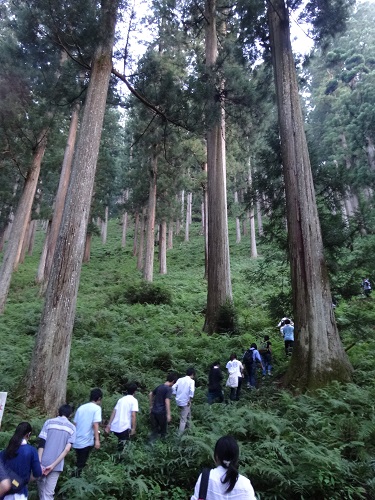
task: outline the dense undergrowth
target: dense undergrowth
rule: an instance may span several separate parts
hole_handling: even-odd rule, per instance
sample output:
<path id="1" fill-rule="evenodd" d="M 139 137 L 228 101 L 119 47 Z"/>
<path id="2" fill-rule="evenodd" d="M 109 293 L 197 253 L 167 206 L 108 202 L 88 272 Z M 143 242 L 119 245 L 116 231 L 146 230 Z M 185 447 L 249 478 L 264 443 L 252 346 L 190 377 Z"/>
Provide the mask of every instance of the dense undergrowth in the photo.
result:
<path id="1" fill-rule="evenodd" d="M 278 382 L 286 367 L 282 343 L 276 325 L 278 315 L 288 311 L 290 294 L 287 265 L 281 254 L 270 246 L 260 246 L 260 258 L 251 261 L 247 240 L 238 245 L 231 239 L 231 261 L 234 296 L 238 322 L 236 333 L 207 336 L 202 332 L 206 297 L 202 238 L 195 227 L 189 243 L 175 237 L 174 248 L 168 252 L 168 274 L 162 277 L 155 272 L 155 287 L 145 288 L 137 271 L 130 240 L 126 249 L 120 249 L 120 230 L 113 221 L 107 245 L 103 246 L 98 238 L 93 240 L 91 262 L 83 267 L 71 354 L 67 400 L 76 406 L 86 402 L 91 388 L 99 385 L 104 391 L 103 415 L 106 420 L 129 380 L 139 383 L 138 397 L 140 406 L 136 436 L 130 443 L 121 459 L 116 455 L 116 438 L 102 434 L 102 448 L 91 455 L 88 466 L 81 478 L 71 477 L 75 455 L 70 454 L 58 485 L 58 499 L 159 499 L 186 500 L 191 494 L 201 467 L 213 466 L 212 449 L 218 437 L 229 432 L 239 440 L 241 448 L 241 472 L 249 477 L 260 499 L 375 499 L 375 425 L 374 298 L 365 299 L 359 295 L 347 301 L 340 300 L 336 313 L 341 335 L 355 369 L 353 384 L 344 385 L 334 384 L 316 393 L 296 396 L 280 388 Z M 44 420 L 37 410 L 26 408 L 18 390 L 29 361 L 42 305 L 34 280 L 43 234 L 39 231 L 36 251 L 15 274 L 5 314 L 0 319 L 0 339 L 2 350 L 0 389 L 9 392 L 0 438 L 0 446 L 4 447 L 19 420 L 30 420 L 37 435 Z M 206 402 L 206 386 L 208 367 L 217 358 L 224 366 L 231 352 L 241 353 L 254 341 L 260 341 L 265 333 L 271 337 L 275 355 L 273 376 L 260 382 L 259 391 L 244 391 L 239 402 L 209 406 Z M 148 447 L 148 392 L 161 382 L 170 369 L 182 374 L 192 364 L 197 372 L 192 427 L 180 439 L 176 433 L 178 416 L 174 403 L 169 435 L 165 441 Z M 30 499 L 36 498 L 35 486 L 31 486 Z"/>

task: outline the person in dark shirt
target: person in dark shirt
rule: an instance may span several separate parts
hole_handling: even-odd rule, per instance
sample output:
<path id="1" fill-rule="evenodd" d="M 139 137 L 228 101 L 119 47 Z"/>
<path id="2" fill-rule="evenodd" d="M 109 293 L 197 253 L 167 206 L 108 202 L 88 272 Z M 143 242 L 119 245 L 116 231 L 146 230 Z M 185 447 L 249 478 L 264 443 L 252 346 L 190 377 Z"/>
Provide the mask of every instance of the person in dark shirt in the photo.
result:
<path id="1" fill-rule="evenodd" d="M 223 375 L 220 366 L 220 362 L 216 361 L 211 365 L 208 377 L 208 389 L 207 400 L 208 404 L 212 404 L 216 401 L 220 402 L 220 403 L 224 401 L 224 397 L 223 393 L 222 386 Z"/>
<path id="2" fill-rule="evenodd" d="M 167 424 L 171 421 L 170 400 L 172 396 L 172 387 L 176 382 L 178 377 L 176 373 L 168 374 L 166 382 L 157 387 L 149 393 L 151 427 L 152 431 L 150 437 L 150 442 L 154 441 L 160 433 L 161 438 L 165 438 L 167 431 Z"/>
<path id="3" fill-rule="evenodd" d="M 28 490 L 27 485 L 31 478 L 37 478 L 42 476 L 42 470 L 37 451 L 34 447 L 28 444 L 28 441 L 32 432 L 32 426 L 27 422 L 21 422 L 17 427 L 13 436 L 12 436 L 6 449 L 0 453 L 0 460 L 4 465 L 7 470 L 16 474 L 19 485 L 16 489 L 11 491 L 6 497 L 24 499 L 28 497 Z"/>

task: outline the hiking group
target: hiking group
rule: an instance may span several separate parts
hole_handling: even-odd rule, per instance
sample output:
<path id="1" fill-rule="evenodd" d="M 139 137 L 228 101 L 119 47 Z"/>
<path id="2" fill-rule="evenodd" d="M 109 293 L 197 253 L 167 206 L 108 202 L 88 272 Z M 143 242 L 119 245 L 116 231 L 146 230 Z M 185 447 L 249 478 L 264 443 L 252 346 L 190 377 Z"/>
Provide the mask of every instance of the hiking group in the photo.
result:
<path id="1" fill-rule="evenodd" d="M 32 430 L 31 425 L 27 422 L 21 422 L 17 427 L 5 450 L 0 453 L 0 500 L 26 500 L 28 495 L 28 484 L 31 479 L 36 479 L 40 500 L 53 500 L 59 477 L 64 467 L 64 459 L 71 449 L 75 449 L 76 461 L 74 476 L 79 477 L 87 463 L 92 450 L 100 448 L 100 425 L 102 421 L 102 403 L 103 393 L 101 389 L 96 388 L 91 391 L 89 401 L 78 408 L 73 419 L 73 423 L 69 420 L 73 413 L 73 407 L 67 404 L 60 406 L 57 417 L 46 420 L 40 432 L 37 450 L 28 443 Z M 178 430 L 180 436 L 188 428 L 191 420 L 191 405 L 195 390 L 195 369 L 189 366 L 184 377 L 180 377 L 175 373 L 169 373 L 164 383 L 159 385 L 149 393 L 149 404 L 151 432 L 148 441 L 151 445 L 159 437 L 164 438 L 167 433 L 168 424 L 171 420 L 171 400 L 174 395 L 180 418 Z M 233 492 L 240 499 L 251 499 L 255 498 L 253 489 L 249 480 L 238 474 L 238 443 L 230 436 L 225 436 L 216 443 L 214 458 L 217 467 L 208 473 L 204 472 L 197 482 L 192 500 L 203 498 L 202 494 L 208 494 L 208 498 L 221 498 Z M 226 385 L 229 389 L 229 399 L 234 401 L 239 399 L 243 380 L 248 389 L 255 389 L 257 382 L 257 368 L 261 367 L 263 376 L 272 375 L 272 343 L 266 334 L 258 351 L 257 344 L 252 343 L 240 361 L 233 352 L 226 366 L 228 377 Z M 135 396 L 137 389 L 136 382 L 127 385 L 127 393 L 117 401 L 105 429 L 107 435 L 112 432 L 118 439 L 118 451 L 121 456 L 126 443 L 136 433 L 137 415 L 139 408 L 138 401 Z M 215 361 L 209 369 L 207 403 L 224 402 L 224 392 L 222 386 L 224 378 L 219 361 Z M 294 339 L 294 329 L 292 321 L 288 318 L 283 318 L 278 326 L 284 338 L 286 356 L 290 354 Z"/>

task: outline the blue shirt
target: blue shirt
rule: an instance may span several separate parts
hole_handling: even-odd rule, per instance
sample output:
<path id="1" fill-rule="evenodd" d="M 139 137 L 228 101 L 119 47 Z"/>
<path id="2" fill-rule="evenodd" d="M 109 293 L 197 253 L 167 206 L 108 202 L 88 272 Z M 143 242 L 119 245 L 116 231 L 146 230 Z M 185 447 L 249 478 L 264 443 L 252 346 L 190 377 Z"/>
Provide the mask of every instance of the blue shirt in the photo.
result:
<path id="1" fill-rule="evenodd" d="M 294 327 L 288 324 L 283 327 L 283 336 L 285 341 L 294 341 Z"/>
<path id="2" fill-rule="evenodd" d="M 37 451 L 34 447 L 28 444 L 21 444 L 17 452 L 17 456 L 6 460 L 5 450 L 0 453 L 0 459 L 2 460 L 6 467 L 10 469 L 23 479 L 26 484 L 21 490 L 16 493 L 22 494 L 27 497 L 28 493 L 27 484 L 30 478 L 31 472 L 35 478 L 41 477 L 42 471 Z"/>

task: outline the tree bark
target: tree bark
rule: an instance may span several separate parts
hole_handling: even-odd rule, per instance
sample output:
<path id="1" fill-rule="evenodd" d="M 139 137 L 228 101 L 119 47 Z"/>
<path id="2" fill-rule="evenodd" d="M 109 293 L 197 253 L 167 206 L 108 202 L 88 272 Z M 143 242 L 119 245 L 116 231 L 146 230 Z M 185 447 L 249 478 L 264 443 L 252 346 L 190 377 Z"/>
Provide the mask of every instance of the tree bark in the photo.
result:
<path id="1" fill-rule="evenodd" d="M 91 233 L 87 233 L 86 236 L 84 250 L 83 259 L 83 263 L 87 263 L 90 261 L 91 253 L 91 249 L 92 235 Z"/>
<path id="2" fill-rule="evenodd" d="M 139 245 L 137 253 L 137 269 L 139 270 L 143 270 L 144 264 L 144 241 L 145 237 L 146 221 L 146 210 L 147 209 L 143 208 L 142 213 L 140 217 L 140 226 Z"/>
<path id="3" fill-rule="evenodd" d="M 303 389 L 312 389 L 320 387 L 333 380 L 349 381 L 351 377 L 352 368 L 340 340 L 332 307 L 332 300 L 323 252 L 323 247 L 310 163 L 299 96 L 295 66 L 290 39 L 289 16 L 284 0 L 277 0 L 268 3 L 268 20 L 277 99 L 282 158 L 285 182 L 289 249 L 291 269 L 295 331 L 295 340 L 292 358 L 286 377 L 286 384 Z"/>
<path id="4" fill-rule="evenodd" d="M 230 269 L 229 245 L 227 215 L 226 178 L 225 126 L 225 117 L 222 103 L 217 103 L 217 97 L 215 86 L 211 81 L 211 106 L 216 107 L 217 121 L 207 130 L 207 170 L 208 214 L 208 284 L 207 305 L 204 329 L 207 333 L 212 333 L 218 330 L 222 306 L 233 302 Z M 218 53 L 216 25 L 216 0 L 206 0 L 206 45 L 205 49 L 207 69 L 211 70 L 216 62 Z M 223 88 L 223 82 L 219 83 Z"/>
<path id="5" fill-rule="evenodd" d="M 35 279 L 36 283 L 41 283 L 45 274 L 46 261 L 47 251 L 48 253 L 49 234 L 51 225 L 51 221 L 49 220 L 47 224 L 47 226 L 45 238 L 41 255 L 39 262 L 39 264 L 37 274 Z"/>
<path id="6" fill-rule="evenodd" d="M 44 128 L 39 135 L 37 145 L 34 152 L 32 164 L 28 172 L 25 182 L 22 194 L 17 207 L 12 224 L 12 228 L 4 255 L 2 265 L 0 271 L 0 313 L 1 315 L 4 311 L 11 281 L 12 273 L 19 258 L 21 252 L 22 246 L 30 216 L 33 202 L 38 182 L 42 160 L 45 152 L 47 141 L 47 128 Z"/>
<path id="7" fill-rule="evenodd" d="M 27 250 L 27 254 L 28 256 L 32 256 L 34 248 L 35 240 L 36 229 L 38 224 L 38 220 L 34 219 L 31 222 L 31 226 L 30 228 L 28 241 Z"/>
<path id="8" fill-rule="evenodd" d="M 185 242 L 188 242 L 189 240 L 189 236 L 190 220 L 191 216 L 190 215 L 190 199 L 191 201 L 190 194 L 192 193 L 187 193 L 186 213 L 185 222 Z"/>
<path id="9" fill-rule="evenodd" d="M 153 282 L 154 249 L 155 225 L 156 204 L 157 182 L 157 166 L 158 160 L 156 146 L 154 146 L 151 159 L 150 177 L 149 186 L 149 196 L 147 212 L 146 248 L 144 269 L 143 272 L 143 277 L 147 282 Z"/>
<path id="10" fill-rule="evenodd" d="M 105 208 L 105 214 L 104 221 L 102 221 L 101 232 L 102 244 L 105 245 L 107 241 L 108 227 L 108 217 L 109 209 L 107 205 Z"/>
<path id="11" fill-rule="evenodd" d="M 61 223 L 66 196 L 70 177 L 77 132 L 78 128 L 80 104 L 78 102 L 73 105 L 69 130 L 60 176 L 58 189 L 56 194 L 54 211 L 47 242 L 47 252 L 43 274 L 38 274 L 37 282 L 44 282 L 43 287 L 43 291 L 45 292 L 48 280 L 51 270 L 52 262 Z"/>
<path id="12" fill-rule="evenodd" d="M 40 324 L 26 382 L 26 398 L 28 405 L 41 408 L 47 415 L 54 415 L 58 406 L 66 400 L 66 389 L 72 333 L 89 215 L 107 95 L 112 66 L 112 52 L 118 4 L 117 0 L 102 0 L 101 9 L 99 41 L 92 60 L 91 73 L 77 146 L 74 156 L 70 181 L 50 277 Z"/>
<path id="13" fill-rule="evenodd" d="M 167 274 L 167 261 L 166 257 L 167 243 L 167 225 L 166 220 L 163 219 L 160 225 L 159 232 L 159 270 L 160 274 Z"/>
<path id="14" fill-rule="evenodd" d="M 136 256 L 137 254 L 138 241 L 139 225 L 139 212 L 137 211 L 136 210 L 135 217 L 134 238 L 133 241 L 133 256 Z"/>

